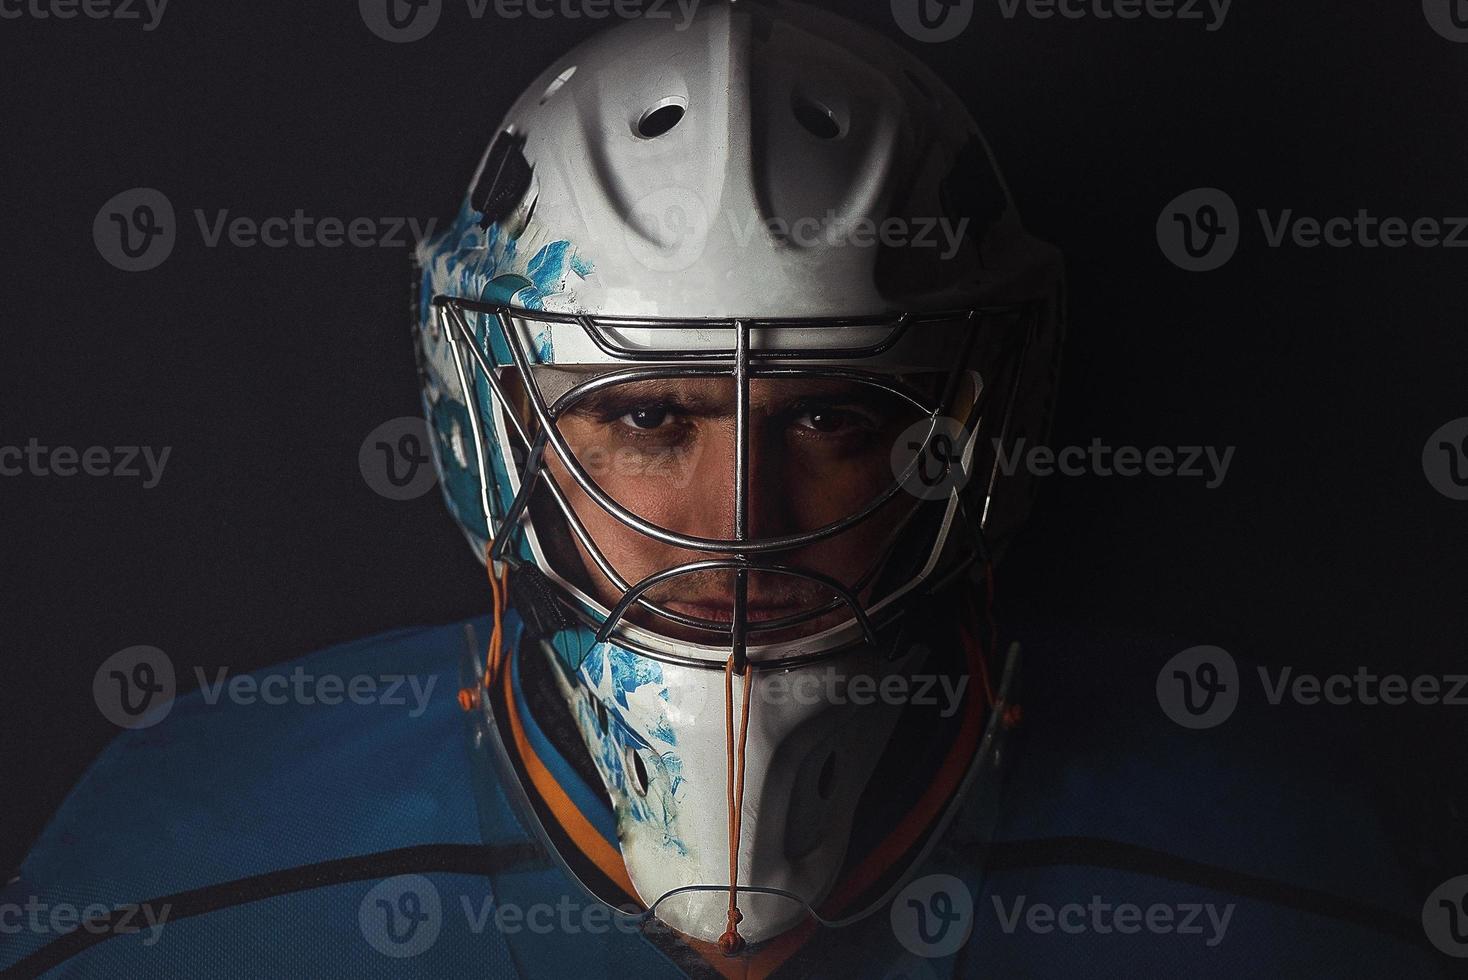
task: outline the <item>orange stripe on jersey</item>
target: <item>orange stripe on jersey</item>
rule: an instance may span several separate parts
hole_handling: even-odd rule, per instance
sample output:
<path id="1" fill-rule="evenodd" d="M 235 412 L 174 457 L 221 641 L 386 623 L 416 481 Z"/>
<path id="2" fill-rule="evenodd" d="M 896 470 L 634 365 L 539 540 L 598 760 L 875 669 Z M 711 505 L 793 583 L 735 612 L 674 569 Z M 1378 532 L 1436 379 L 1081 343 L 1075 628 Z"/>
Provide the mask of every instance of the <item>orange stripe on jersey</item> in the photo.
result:
<path id="1" fill-rule="evenodd" d="M 536 790 L 550 808 L 563 829 L 585 856 L 630 897 L 636 897 L 637 893 L 630 880 L 620 851 L 607 842 L 575 805 L 530 745 L 518 713 L 514 689 L 513 671 L 504 671 L 504 693 L 511 733 L 522 762 Z"/>

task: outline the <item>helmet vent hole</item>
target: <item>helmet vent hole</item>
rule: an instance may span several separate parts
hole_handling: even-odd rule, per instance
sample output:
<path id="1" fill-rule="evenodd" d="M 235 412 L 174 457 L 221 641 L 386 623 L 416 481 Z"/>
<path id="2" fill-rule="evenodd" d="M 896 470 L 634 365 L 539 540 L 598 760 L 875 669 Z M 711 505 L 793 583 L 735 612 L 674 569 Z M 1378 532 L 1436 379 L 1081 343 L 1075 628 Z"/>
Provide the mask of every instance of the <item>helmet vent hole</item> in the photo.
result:
<path id="1" fill-rule="evenodd" d="M 827 757 L 818 776 L 816 788 L 819 796 L 822 800 L 830 800 L 835 787 L 836 752 L 832 751 Z"/>
<path id="2" fill-rule="evenodd" d="M 607 710 L 603 702 L 599 699 L 594 699 L 595 705 L 595 714 L 598 725 L 604 734 L 608 729 L 609 725 Z"/>
<path id="3" fill-rule="evenodd" d="M 626 766 L 634 790 L 641 796 L 646 796 L 650 783 L 650 778 L 646 767 L 639 753 L 635 749 L 630 748 L 626 749 Z"/>
<path id="4" fill-rule="evenodd" d="M 842 135 L 842 127 L 831 109 L 815 100 L 802 96 L 797 96 L 793 102 L 792 107 L 796 120 L 811 134 L 822 140 L 832 140 Z"/>
<path id="5" fill-rule="evenodd" d="M 686 107 L 680 99 L 667 100 L 645 111 L 636 125 L 636 134 L 645 139 L 654 139 L 668 133 L 680 123 L 686 112 Z"/>
<path id="6" fill-rule="evenodd" d="M 562 87 L 566 84 L 577 71 L 577 66 L 570 66 L 559 74 L 550 84 L 540 97 L 539 104 L 544 105 L 559 92 Z"/>

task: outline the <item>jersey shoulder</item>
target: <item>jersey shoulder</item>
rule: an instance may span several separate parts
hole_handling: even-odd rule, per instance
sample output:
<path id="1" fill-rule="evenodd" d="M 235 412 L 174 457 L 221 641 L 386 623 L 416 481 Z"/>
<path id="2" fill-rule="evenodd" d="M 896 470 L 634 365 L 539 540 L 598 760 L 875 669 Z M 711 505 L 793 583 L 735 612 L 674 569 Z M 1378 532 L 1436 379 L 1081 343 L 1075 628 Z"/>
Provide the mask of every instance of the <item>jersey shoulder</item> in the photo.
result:
<path id="1" fill-rule="evenodd" d="M 264 892 L 290 890 L 292 878 L 313 873 L 353 875 L 348 863 L 386 854 L 485 843 L 465 743 L 468 731 L 458 699 L 461 660 L 489 634 L 484 619 L 440 626 L 406 629 L 344 644 L 247 674 L 203 674 L 197 688 L 148 713 L 146 727 L 123 731 L 109 743 L 68 795 L 0 896 L 4 908 L 113 909 L 186 894 L 206 902 L 244 881 Z M 6 929 L 0 940 L 0 967 L 16 963 L 58 937 L 43 913 L 38 928 Z M 514 838 L 519 830 L 506 805 L 489 823 Z M 304 887 L 295 899 L 274 898 L 277 916 L 294 901 L 312 901 Z M 211 914 L 211 928 L 238 912 Z M 175 925 L 180 932 L 201 927 L 192 920 Z M 133 945 L 108 941 L 99 948 Z M 358 878 L 384 877 L 387 869 Z"/>
<path id="2" fill-rule="evenodd" d="M 1431 969 L 1419 921 L 1423 896 L 1374 803 L 1374 789 L 1343 724 L 1271 701 L 1262 690 L 1256 666 L 1218 649 L 1178 656 L 1193 645 L 1156 637 L 1098 637 L 1094 632 L 1048 630 L 1025 635 L 1023 722 L 1015 733 L 991 853 L 993 862 L 976 915 L 987 918 L 995 949 L 1018 964 L 1065 955 L 1079 965 L 1100 961 L 1125 948 L 1136 965 L 1188 961 L 1204 976 L 1242 975 L 1266 967 L 1286 976 L 1308 961 L 1349 976 L 1409 964 Z M 1200 720 L 1180 712 L 1179 672 L 1193 678 L 1193 707 L 1204 709 L 1200 681 L 1212 683 L 1224 708 Z M 1120 935 L 1114 909 L 1165 919 L 1168 928 Z M 1192 914 L 1199 924 L 1193 934 L 1182 935 L 1177 924 Z M 1065 930 L 1044 917 L 1068 914 Z M 1206 655 L 1221 661 L 1198 670 Z"/>

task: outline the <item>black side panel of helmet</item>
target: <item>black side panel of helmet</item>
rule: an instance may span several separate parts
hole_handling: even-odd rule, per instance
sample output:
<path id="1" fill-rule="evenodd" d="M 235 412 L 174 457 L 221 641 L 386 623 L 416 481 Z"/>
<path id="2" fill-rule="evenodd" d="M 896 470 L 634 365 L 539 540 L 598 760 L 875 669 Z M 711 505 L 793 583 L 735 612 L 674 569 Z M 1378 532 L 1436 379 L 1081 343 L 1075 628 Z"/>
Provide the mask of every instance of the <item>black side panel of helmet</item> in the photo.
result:
<path id="1" fill-rule="evenodd" d="M 483 168 L 470 193 L 470 205 L 482 214 L 481 227 L 487 228 L 509 216 L 521 204 L 531 187 L 533 168 L 524 152 L 528 137 L 508 131 L 500 132 L 491 146 Z"/>

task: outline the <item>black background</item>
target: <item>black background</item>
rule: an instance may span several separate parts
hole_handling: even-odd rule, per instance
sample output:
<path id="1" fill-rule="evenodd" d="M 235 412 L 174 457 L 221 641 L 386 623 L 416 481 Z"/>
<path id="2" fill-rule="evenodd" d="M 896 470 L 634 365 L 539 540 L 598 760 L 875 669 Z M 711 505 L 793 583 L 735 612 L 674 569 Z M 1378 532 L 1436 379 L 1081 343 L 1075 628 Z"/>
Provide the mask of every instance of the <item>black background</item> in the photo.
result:
<path id="1" fill-rule="evenodd" d="M 558 54 L 602 25 L 588 20 L 470 19 L 461 0 L 450 0 L 435 32 L 418 43 L 388 44 L 367 31 L 353 3 L 231 4 L 173 0 L 156 32 L 134 22 L 0 20 L 3 124 L 0 445 L 172 446 L 161 485 L 109 478 L 4 477 L 4 713 L 0 720 L 0 864 L 13 867 L 69 787 L 114 731 L 91 703 L 92 674 L 107 655 L 135 643 L 162 647 L 177 664 L 245 671 L 389 628 L 457 619 L 488 608 L 481 576 L 435 494 L 400 504 L 374 494 L 357 470 L 358 447 L 380 422 L 418 412 L 405 248 L 204 248 L 192 209 L 252 216 L 449 217 L 509 102 Z M 972 104 L 1032 229 L 1067 253 L 1073 323 L 1057 443 L 1237 446 L 1227 483 L 1211 492 L 1199 480 L 1056 478 L 1044 484 L 1037 518 L 1000 573 L 1001 607 L 1012 620 L 1059 620 L 1109 634 L 1157 634 L 1303 670 L 1462 670 L 1468 630 L 1468 507 L 1436 493 L 1419 462 L 1428 435 L 1468 411 L 1468 251 L 1266 248 L 1253 209 L 1414 218 L 1468 214 L 1468 48 L 1432 33 L 1415 2 L 1383 5 L 1236 0 L 1221 31 L 1194 22 L 1005 19 L 989 0 L 961 40 L 925 46 L 895 30 L 887 0 L 839 4 L 922 55 Z M 1416 845 L 1430 884 L 1468 867 L 1435 867 L 1463 837 L 1465 707 L 1312 710 L 1366 756 L 1400 838 Z M 1191 275 L 1166 262 L 1153 236 L 1158 212 L 1176 195 L 1200 185 L 1227 189 L 1246 218 L 1241 250 L 1221 271 Z M 106 264 L 92 243 L 92 219 L 107 198 L 138 185 L 163 190 L 180 214 L 180 242 L 161 268 L 129 275 Z"/>

